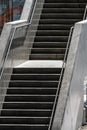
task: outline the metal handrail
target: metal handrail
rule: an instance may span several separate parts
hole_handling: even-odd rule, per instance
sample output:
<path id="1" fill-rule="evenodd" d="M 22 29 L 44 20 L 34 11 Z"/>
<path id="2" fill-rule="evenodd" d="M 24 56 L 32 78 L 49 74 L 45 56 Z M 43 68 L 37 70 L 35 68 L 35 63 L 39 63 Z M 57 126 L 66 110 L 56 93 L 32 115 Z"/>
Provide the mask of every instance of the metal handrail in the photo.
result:
<path id="1" fill-rule="evenodd" d="M 13 39 L 14 39 L 15 33 L 18 28 L 24 27 L 30 25 L 28 24 L 24 25 L 23 26 L 21 25 L 17 27 L 14 28 L 12 36 L 10 42 L 6 56 L 3 62 L 4 62 L 3 65 L 2 70 L 1 68 L 0 80 L 1 78 L 2 77 L 5 65 L 6 62 L 9 54 L 12 43 Z"/>
<path id="2" fill-rule="evenodd" d="M 36 0 L 33 10 L 31 17 L 29 24 L 31 24 L 34 14 L 36 6 L 37 0 Z"/>
<path id="3" fill-rule="evenodd" d="M 68 40 L 65 54 L 64 58 L 61 72 L 59 80 L 59 82 L 57 90 L 55 99 L 53 108 L 51 116 L 51 120 L 50 121 L 48 130 L 51 130 L 53 119 L 55 111 L 58 98 L 59 90 L 60 90 L 60 86 L 63 74 L 64 71 L 63 71 L 65 67 L 65 63 L 66 61 L 69 48 L 70 44 L 73 31 L 74 27 L 73 25 L 70 30 L 69 36 Z"/>
<path id="4" fill-rule="evenodd" d="M 8 47 L 6 56 L 3 62 L 3 64 L 0 74 L 1 72 L 0 76 L 0 80 L 2 77 L 5 65 L 6 62 L 9 54 L 12 43 L 13 40 L 15 35 L 16 30 L 19 28 L 25 27 L 30 25 L 32 21 L 35 10 L 36 6 L 37 0 L 36 0 L 34 6 L 33 10 L 30 21 L 29 23 L 25 23 L 24 25 L 17 25 L 17 27 L 13 27 L 12 30 L 13 28 L 13 32 L 11 37 L 10 42 Z"/>
<path id="5" fill-rule="evenodd" d="M 87 3 L 85 9 L 84 13 L 83 20 L 85 20 L 87 16 Z"/>

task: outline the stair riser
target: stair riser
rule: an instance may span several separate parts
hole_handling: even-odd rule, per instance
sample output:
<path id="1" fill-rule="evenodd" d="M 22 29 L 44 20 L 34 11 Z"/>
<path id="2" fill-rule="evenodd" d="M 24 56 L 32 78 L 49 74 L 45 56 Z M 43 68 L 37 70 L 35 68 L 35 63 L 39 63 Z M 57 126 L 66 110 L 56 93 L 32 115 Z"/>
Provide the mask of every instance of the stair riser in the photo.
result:
<path id="1" fill-rule="evenodd" d="M 85 8 L 86 4 L 87 3 L 78 3 L 80 4 L 76 3 L 71 3 L 73 2 L 69 3 L 64 3 L 60 2 L 62 3 L 57 3 L 53 2 L 55 3 L 45 3 L 43 7 L 44 8 Z"/>
<path id="2" fill-rule="evenodd" d="M 42 54 L 32 54 L 34 55 L 30 55 L 30 60 L 64 60 L 64 54 L 55 54 L 49 55 L 51 54 L 44 54 L 46 55 Z"/>
<path id="3" fill-rule="evenodd" d="M 48 25 L 44 24 L 46 25 L 43 24 L 38 26 L 38 30 L 55 30 L 53 29 L 58 30 L 63 30 L 70 31 L 70 29 L 73 25 L 74 24 L 69 25 L 65 25 L 61 24 L 63 25 L 59 24 L 50 25 L 46 24 Z"/>
<path id="4" fill-rule="evenodd" d="M 47 36 L 46 37 L 44 36 L 40 36 L 42 37 L 38 36 L 34 38 L 36 39 L 33 41 L 38 42 L 67 42 L 68 40 L 68 36 L 60 36 L 58 37 L 56 36 L 57 37 L 53 36 L 55 37 L 49 36 L 51 37 Z"/>
<path id="5" fill-rule="evenodd" d="M 40 24 L 67 24 L 65 25 L 71 24 L 75 24 L 73 23 L 83 20 L 81 19 L 69 19 L 71 20 L 67 19 L 56 19 L 58 20 L 52 19 L 44 19 L 46 20 L 41 19 L 39 23 Z M 35 23 L 36 23 L 36 20 L 32 21 Z"/>
<path id="6" fill-rule="evenodd" d="M 83 18 L 83 14 L 75 14 L 77 13 L 74 14 L 70 13 L 72 14 L 68 14 L 60 13 L 62 14 L 57 14 L 53 13 L 55 14 L 42 14 L 40 18 L 41 19 L 45 20 L 46 19 L 77 19 L 75 18 L 79 19 Z M 38 15 L 34 15 L 36 16 L 33 18 L 37 19 Z"/>
<path id="7" fill-rule="evenodd" d="M 28 117 L 47 117 L 45 116 L 50 117 L 51 115 L 51 111 L 39 111 L 41 110 L 37 111 L 25 111 L 27 110 L 23 111 L 19 111 L 15 110 L 16 111 L 8 110 L 10 111 L 7 110 L 3 110 L 1 113 L 3 114 L 0 116 L 9 116 L 10 117 L 15 116 L 19 117 L 17 116 Z"/>
<path id="8" fill-rule="evenodd" d="M 60 75 L 38 75 L 40 74 L 34 75 L 25 75 L 21 74 L 23 75 L 13 75 L 11 76 L 11 80 L 58 80 Z"/>
<path id="9" fill-rule="evenodd" d="M 3 125 L 1 127 L 0 125 L 0 130 L 48 130 L 48 126 L 43 125 L 45 126 L 33 126 L 35 125 L 31 126 L 27 126 L 27 125 L 24 126 L 16 125 L 17 126 L 13 125 L 14 126 L 5 125 L 7 126 Z"/>
<path id="10" fill-rule="evenodd" d="M 22 117 L 18 118 L 13 118 L 15 117 L 11 118 L 12 117 L 8 118 L 2 118 L 1 116 L 0 120 L 0 124 L 49 124 L 49 118 L 44 118 L 46 117 L 42 118 L 31 118 L 33 117 L 29 118 L 28 117 L 26 118 L 20 118 Z"/>
<path id="11" fill-rule="evenodd" d="M 37 31 L 36 35 L 39 36 L 68 36 L 69 35 L 69 31 L 63 30 L 64 31 L 59 30 L 61 31 L 55 31 L 57 30 L 51 31 L 52 30 L 48 31 L 46 28 L 46 31 L 41 30 L 43 31 Z"/>
<path id="12" fill-rule="evenodd" d="M 17 103 L 4 103 L 3 105 L 3 109 L 52 109 L 53 108 L 53 104 L 51 103 L 19 103 L 15 102 Z"/>
<path id="13" fill-rule="evenodd" d="M 19 95 L 21 96 L 7 96 L 5 97 L 5 101 L 10 102 L 54 102 L 55 96 L 39 96 L 41 95 L 37 96 L 23 96 Z M 49 93 L 49 95 L 50 95 L 50 94 Z"/>
<path id="14" fill-rule="evenodd" d="M 66 3 L 86 3 L 87 1 L 85 0 L 66 0 Z M 64 0 L 45 0 L 45 3 L 52 3 L 50 2 L 55 3 L 62 3 L 63 2 L 64 4 Z"/>
<path id="15" fill-rule="evenodd" d="M 24 95 L 28 94 L 33 95 L 33 94 L 38 95 L 54 95 L 56 93 L 56 89 L 38 89 L 34 91 L 34 89 L 28 89 L 22 90 L 24 89 L 20 90 L 22 89 L 14 89 L 16 90 L 12 89 L 14 90 L 9 90 L 8 89 L 7 94 L 26 94 Z"/>
<path id="16" fill-rule="evenodd" d="M 44 49 L 40 48 L 42 49 L 33 49 L 35 50 L 31 49 L 31 54 L 65 54 L 66 48 L 62 49 L 61 48 L 59 49 L 60 48 L 56 49 Z M 48 79 L 48 78 L 47 77 L 47 79 Z"/>
<path id="17" fill-rule="evenodd" d="M 14 74 L 30 74 L 28 73 L 32 74 L 30 73 L 35 74 L 60 74 L 61 72 L 61 68 L 38 68 L 40 69 L 36 68 L 14 68 L 13 71 Z"/>
<path id="18" fill-rule="evenodd" d="M 60 48 L 66 48 L 67 42 L 59 42 L 61 43 L 57 42 L 59 43 L 55 42 L 52 43 L 48 42 L 37 42 L 33 44 L 33 48 L 55 48 L 53 47 Z"/>
<path id="19" fill-rule="evenodd" d="M 47 8 L 49 9 L 45 8 L 42 10 L 42 12 L 43 14 L 48 13 L 58 13 L 56 14 L 60 13 L 64 13 L 62 14 L 67 13 L 84 13 L 84 8 L 60 8 L 58 11 L 58 8 Z M 39 12 L 39 9 L 38 10 Z"/>
<path id="20" fill-rule="evenodd" d="M 44 86 L 49 87 L 57 87 L 58 83 L 59 82 L 37 82 L 39 81 L 35 82 L 34 81 L 30 82 L 10 82 L 9 87 L 46 87 Z"/>

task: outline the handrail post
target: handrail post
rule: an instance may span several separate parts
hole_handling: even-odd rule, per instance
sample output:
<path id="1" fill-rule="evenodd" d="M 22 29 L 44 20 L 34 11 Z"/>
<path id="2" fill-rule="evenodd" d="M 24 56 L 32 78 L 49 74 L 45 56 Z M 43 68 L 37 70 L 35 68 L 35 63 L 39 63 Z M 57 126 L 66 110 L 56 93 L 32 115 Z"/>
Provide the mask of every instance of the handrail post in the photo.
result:
<path id="1" fill-rule="evenodd" d="M 86 5 L 84 13 L 83 19 L 84 21 L 87 17 L 87 5 Z"/>

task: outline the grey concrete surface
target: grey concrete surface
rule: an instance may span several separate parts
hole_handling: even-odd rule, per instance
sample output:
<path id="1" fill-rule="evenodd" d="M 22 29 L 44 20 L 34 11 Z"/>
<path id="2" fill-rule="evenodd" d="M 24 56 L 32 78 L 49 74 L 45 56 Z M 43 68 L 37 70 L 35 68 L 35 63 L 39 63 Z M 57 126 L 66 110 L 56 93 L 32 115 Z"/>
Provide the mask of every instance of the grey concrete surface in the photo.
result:
<path id="1" fill-rule="evenodd" d="M 12 37 L 14 36 L 15 40 L 16 39 L 20 37 L 24 37 L 22 36 L 25 35 L 26 32 L 24 28 L 22 27 L 26 25 L 26 22 L 27 24 L 30 17 L 32 8 L 33 0 L 26 0 L 25 3 L 21 18 L 22 19 L 17 21 L 6 23 L 3 28 L 0 39 L 0 95 L 3 93 L 6 94 L 6 89 L 3 89 L 3 87 L 7 88 L 8 87 L 8 83 L 10 82 L 7 83 L 3 81 L 6 79 L 8 79 L 8 81 L 10 80 L 10 76 L 11 75 L 13 66 L 14 64 L 13 60 L 14 60 L 12 56 L 13 56 L 13 50 L 10 50 L 9 55 L 7 55 L 8 48 L 10 49 Z M 14 35 L 14 32 L 15 28 L 19 27 L 20 26 L 21 26 L 20 29 L 17 30 L 16 35 Z M 3 102 L 4 100 L 4 98 L 5 96 L 2 97 L 1 95 L 0 98 L 0 102 Z M 4 74 L 6 73 L 10 74 L 6 78 Z M 0 103 L 0 110 L 2 107 L 3 103 Z M 3 66 L 4 67 L 3 72 L 2 70 Z M 27 5 L 27 11 L 26 10 L 26 5 Z M 8 56 L 7 59 L 6 59 L 6 55 Z M 26 2 L 30 2 L 29 5 L 26 4 L 28 4 L 29 3 Z M 2 72 L 2 76 L 1 73 L 1 71 Z M 18 43 L 19 45 L 19 40 Z M 18 63 L 20 60 L 19 58 L 19 60 Z M 26 15 L 26 11 L 27 13 Z M 6 60 L 6 62 L 4 61 Z"/>
<path id="2" fill-rule="evenodd" d="M 31 16 L 31 12 L 32 8 L 31 8 L 34 4 L 36 0 L 25 0 L 25 2 L 21 16 L 21 18 L 19 19 L 23 20 L 24 20 L 24 19 L 28 21 L 29 20 Z"/>
<path id="3" fill-rule="evenodd" d="M 36 0 L 26 0 L 24 6 L 21 18 L 22 19 L 17 21 L 6 23 L 3 28 L 0 39 L 0 70 L 2 68 L 4 60 L 4 57 L 2 57 L 6 54 L 4 54 L 6 49 L 7 49 L 11 40 L 11 36 L 12 38 L 14 28 L 18 28 L 17 27 L 26 25 L 26 23 L 28 23 L 29 18 L 31 14 L 30 15 L 32 8 L 32 7 Z M 25 31 L 27 30 L 22 28 L 20 31 L 20 27 L 19 30 L 17 30 L 15 34 L 17 34 L 13 36 L 16 38 L 23 37 L 23 34 L 24 36 L 26 32 Z M 26 10 L 27 8 L 27 12 Z M 19 32 L 21 31 L 21 33 Z"/>
<path id="4" fill-rule="evenodd" d="M 86 59 L 87 53 L 87 20 L 82 22 L 76 23 L 74 30 L 73 36 L 72 37 L 70 49 L 66 65 L 65 70 L 65 71 L 61 88 L 59 98 L 57 105 L 56 111 L 55 114 L 55 118 L 54 118 L 52 130 L 76 130 L 81 127 L 82 123 L 83 111 L 83 96 L 84 80 L 87 75 L 87 57 Z"/>
<path id="5" fill-rule="evenodd" d="M 2 68 L 4 61 L 4 57 L 6 49 L 10 46 L 12 34 L 13 34 L 13 28 L 19 26 L 20 25 L 24 25 L 26 21 L 24 20 L 18 20 L 20 21 L 10 22 L 6 24 L 5 25 L 2 32 L 0 39 L 0 70 Z"/>

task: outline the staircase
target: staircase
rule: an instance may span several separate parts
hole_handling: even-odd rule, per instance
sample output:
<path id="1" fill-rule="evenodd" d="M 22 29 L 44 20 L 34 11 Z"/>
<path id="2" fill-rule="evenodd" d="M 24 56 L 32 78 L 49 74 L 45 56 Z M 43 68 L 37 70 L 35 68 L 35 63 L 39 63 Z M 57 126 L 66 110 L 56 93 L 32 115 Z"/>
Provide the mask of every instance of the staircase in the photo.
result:
<path id="1" fill-rule="evenodd" d="M 62 0 L 45 0 L 43 7 L 42 13 L 40 17 L 39 23 L 36 35 L 33 45 L 32 49 L 31 50 L 30 60 L 63 60 L 64 58 L 65 53 L 70 29 L 74 24 L 75 22 L 80 21 L 84 18 L 83 17 L 85 5 L 86 0 L 85 1 L 83 0 L 82 2 L 82 0 L 78 2 L 75 0 L 71 4 L 70 0 L 66 0 L 64 4 L 64 1 Z M 38 20 L 37 19 L 38 14 L 36 12 L 35 15 L 34 20 Z M 32 33 L 35 30 L 31 30 Z"/>
<path id="2" fill-rule="evenodd" d="M 34 68 L 30 68 L 32 69 L 26 68 L 15 68 L 11 77 L 11 82 L 10 80 L 9 86 L 7 90 L 7 94 L 5 97 L 5 101 L 3 104 L 3 108 L 1 112 L 0 121 L 0 129 L 7 130 L 7 129 L 12 130 L 10 129 L 20 130 L 18 129 L 25 130 L 47 130 L 49 125 L 51 115 L 54 101 L 55 99 L 56 92 L 61 71 L 61 69 L 53 68 L 38 68 L 40 69 Z"/>
<path id="3" fill-rule="evenodd" d="M 57 90 L 58 90 L 58 85 L 61 74 L 61 72 L 62 68 L 48 68 L 40 67 L 38 68 L 14 68 L 11 77 L 7 91 L 1 112 L 0 121 L 0 130 L 48 130 L 52 114 L 55 99 Z M 65 53 L 68 39 L 69 35 L 70 29 L 75 22 L 82 20 L 85 7 L 86 3 L 86 0 L 72 0 L 72 4 L 70 0 L 63 1 L 65 0 L 45 0 L 41 16 L 39 22 L 38 27 L 31 52 L 29 59 L 32 61 L 33 60 L 64 60 Z M 38 13 L 35 13 L 35 16 L 33 20 L 32 26 L 35 26 L 35 22 L 37 18 Z M 34 31 L 32 28 L 31 32 L 31 36 L 30 36 L 32 39 L 32 32 Z M 36 9 L 39 10 L 39 8 Z"/>

